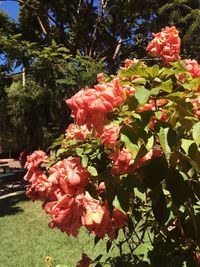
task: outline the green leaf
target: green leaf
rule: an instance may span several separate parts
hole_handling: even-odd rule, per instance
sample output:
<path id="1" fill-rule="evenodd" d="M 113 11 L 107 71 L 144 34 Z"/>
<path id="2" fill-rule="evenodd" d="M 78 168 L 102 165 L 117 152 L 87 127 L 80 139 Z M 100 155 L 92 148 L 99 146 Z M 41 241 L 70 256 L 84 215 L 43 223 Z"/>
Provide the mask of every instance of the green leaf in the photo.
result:
<path id="1" fill-rule="evenodd" d="M 173 88 L 173 84 L 171 79 L 168 80 L 164 82 L 160 85 L 160 89 L 165 92 L 171 93 Z"/>
<path id="2" fill-rule="evenodd" d="M 147 162 L 146 163 L 146 164 L 138 169 L 138 174 L 141 175 L 142 180 L 145 187 L 152 189 L 160 184 L 161 180 L 162 182 L 166 176 L 168 165 L 166 159 L 163 157 L 156 157 L 158 158 L 153 158 Z"/>
<path id="3" fill-rule="evenodd" d="M 158 95 L 160 91 L 160 87 L 154 87 L 156 88 L 152 88 L 151 91 L 151 95 Z"/>
<path id="4" fill-rule="evenodd" d="M 133 76 L 135 73 L 135 71 L 130 69 L 125 69 L 120 71 L 120 76 L 123 77 L 128 77 L 126 78 Z"/>
<path id="5" fill-rule="evenodd" d="M 130 201 L 129 203 L 130 195 L 130 190 L 126 188 L 125 188 L 119 184 L 115 185 L 116 194 L 121 207 L 123 211 L 128 212 L 130 207 Z"/>
<path id="6" fill-rule="evenodd" d="M 159 66 L 156 64 L 151 67 L 146 68 L 147 73 L 149 73 L 152 79 L 153 78 L 154 78 L 158 75 L 159 71 Z"/>
<path id="7" fill-rule="evenodd" d="M 76 153 L 78 156 L 82 156 L 84 150 L 81 148 L 76 148 Z"/>
<path id="8" fill-rule="evenodd" d="M 184 98 L 184 93 L 182 92 L 174 92 L 176 93 L 172 93 L 165 96 L 165 98 L 170 100 L 176 103 L 180 101 L 180 100 Z"/>
<path id="9" fill-rule="evenodd" d="M 134 192 L 136 197 L 137 197 L 144 202 L 146 201 L 146 194 L 141 192 L 136 188 L 135 187 Z"/>
<path id="10" fill-rule="evenodd" d="M 87 167 L 88 163 L 88 157 L 85 155 L 83 155 L 81 156 L 82 160 L 82 165 L 84 168 Z"/>
<path id="11" fill-rule="evenodd" d="M 193 127 L 192 131 L 192 135 L 194 140 L 197 145 L 200 145 L 200 122 L 197 122 Z"/>
<path id="12" fill-rule="evenodd" d="M 160 143 L 162 148 L 163 148 L 164 152 L 167 155 L 165 156 L 169 156 L 169 155 L 171 152 L 171 150 L 168 144 L 167 140 L 167 136 L 169 129 L 170 128 L 163 128 L 161 127 L 159 132 L 158 134 Z"/>
<path id="13" fill-rule="evenodd" d="M 132 68 L 126 69 L 121 70 L 119 74 L 121 75 L 119 76 L 130 78 L 128 77 L 132 77 L 134 75 L 138 75 L 142 77 L 143 78 L 149 78 L 149 74 L 146 70 L 146 68 L 142 68 L 144 67 L 133 65 L 135 66 L 130 67 Z"/>
<path id="14" fill-rule="evenodd" d="M 97 176 L 98 174 L 97 170 L 95 170 L 97 169 L 92 166 L 88 166 L 87 169 L 89 173 L 93 176 Z"/>
<path id="15" fill-rule="evenodd" d="M 124 212 L 124 211 L 121 206 L 117 196 L 116 195 L 112 203 L 113 207 L 114 207 L 119 210 L 123 212 Z"/>
<path id="16" fill-rule="evenodd" d="M 183 177 L 178 170 L 175 169 L 170 167 L 168 170 L 166 178 L 166 182 L 167 190 L 169 190 L 171 194 L 172 198 L 172 200 L 177 206 L 184 204 L 184 203 L 189 195 L 190 190 L 188 185 L 186 181 L 184 181 Z"/>
<path id="17" fill-rule="evenodd" d="M 145 78 L 137 78 L 133 80 L 132 83 L 135 84 L 139 84 L 146 85 L 147 81 Z"/>
<path id="18" fill-rule="evenodd" d="M 193 140 L 183 139 L 180 141 L 182 142 L 181 146 L 185 153 L 188 155 L 189 149 L 189 148 L 193 143 L 194 145 L 194 141 Z"/>
<path id="19" fill-rule="evenodd" d="M 136 89 L 135 96 L 135 97 L 141 105 L 144 105 L 148 100 L 151 94 L 151 92 L 143 87 L 139 87 Z"/>
<path id="20" fill-rule="evenodd" d="M 58 149 L 58 151 L 56 153 L 56 157 L 58 157 L 62 154 L 66 152 L 66 149 L 62 148 Z"/>
<path id="21" fill-rule="evenodd" d="M 181 84 L 185 89 L 192 90 L 192 91 L 196 89 L 197 89 L 197 87 L 200 83 L 200 78 L 197 78 L 192 80 L 188 83 L 185 83 Z"/>
<path id="22" fill-rule="evenodd" d="M 150 151 L 152 149 L 154 142 L 154 136 L 153 135 L 149 137 L 147 142 L 145 146 L 148 151 Z"/>
<path id="23" fill-rule="evenodd" d="M 139 149 L 137 145 L 132 143 L 130 140 L 125 134 L 121 133 L 120 138 L 122 142 L 124 142 L 125 145 L 128 150 L 130 150 L 131 154 L 132 154 L 133 160 L 135 158 L 139 150 Z"/>
<path id="24" fill-rule="evenodd" d="M 60 146 L 64 138 L 64 134 L 61 135 L 56 139 L 55 140 L 51 146 L 50 148 L 52 148 L 52 149 L 58 146 Z"/>
<path id="25" fill-rule="evenodd" d="M 167 207 L 166 199 L 161 186 L 159 184 L 159 186 L 154 188 L 149 194 L 150 198 L 152 201 L 152 207 L 155 219 L 157 220 L 159 224 L 163 224 L 168 220 L 169 214 Z"/>
<path id="26" fill-rule="evenodd" d="M 134 250 L 134 255 L 143 256 L 143 261 L 147 261 L 149 260 L 148 254 L 150 250 L 151 251 L 153 249 L 152 244 L 149 242 L 145 242 L 141 244 Z M 149 263 L 148 265 L 144 262 L 144 266 L 149 266 Z M 130 266 L 135 266 L 133 265 L 127 265 L 127 267 Z M 121 266 L 123 266 L 122 264 Z M 140 266 L 142 267 L 142 265 Z"/>
<path id="27" fill-rule="evenodd" d="M 110 240 L 109 239 L 106 243 L 106 250 L 107 254 L 112 246 L 112 241 Z"/>
<path id="28" fill-rule="evenodd" d="M 101 239 L 97 236 L 95 236 L 94 241 L 94 246 L 98 245 L 97 244 Z M 100 260 L 102 256 L 101 254 L 96 257 L 98 258 L 95 258 L 94 262 L 96 260 Z"/>

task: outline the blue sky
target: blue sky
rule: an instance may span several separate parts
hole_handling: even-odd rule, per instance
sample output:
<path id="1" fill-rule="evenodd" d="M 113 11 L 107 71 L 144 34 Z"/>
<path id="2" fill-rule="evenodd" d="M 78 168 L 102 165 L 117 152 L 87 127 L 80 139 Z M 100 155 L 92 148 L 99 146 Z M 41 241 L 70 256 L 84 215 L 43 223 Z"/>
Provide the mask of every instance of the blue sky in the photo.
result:
<path id="1" fill-rule="evenodd" d="M 6 12 L 10 18 L 15 19 L 13 20 L 17 20 L 18 19 L 18 15 L 19 7 L 18 3 L 14 1 L 0 1 L 0 10 L 2 10 Z M 17 67 L 19 68 L 15 68 L 14 72 L 20 71 L 21 70 L 21 66 Z M 1 57 L 0 60 L 0 65 L 5 63 L 5 62 Z"/>
<path id="2" fill-rule="evenodd" d="M 10 0 L 6 1 L 0 1 L 0 10 L 2 10 L 6 12 L 9 16 L 10 17 L 14 19 L 15 20 L 19 19 L 18 18 L 18 15 L 19 7 L 18 3 L 14 1 L 9 1 Z"/>

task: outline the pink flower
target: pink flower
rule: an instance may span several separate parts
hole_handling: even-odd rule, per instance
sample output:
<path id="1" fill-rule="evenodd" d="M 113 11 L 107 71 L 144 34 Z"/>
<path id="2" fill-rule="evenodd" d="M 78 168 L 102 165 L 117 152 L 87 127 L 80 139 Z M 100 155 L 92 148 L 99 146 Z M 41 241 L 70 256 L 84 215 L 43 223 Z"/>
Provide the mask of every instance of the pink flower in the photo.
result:
<path id="1" fill-rule="evenodd" d="M 104 73 L 101 73 L 97 74 L 97 82 L 100 83 L 104 82 L 105 81 L 105 77 Z"/>
<path id="2" fill-rule="evenodd" d="M 47 190 L 48 184 L 47 177 L 41 170 L 37 169 L 30 178 L 29 182 L 32 184 L 28 187 L 26 194 L 28 197 L 32 199 L 32 201 L 38 200 L 45 201 L 48 199 L 48 195 Z"/>
<path id="3" fill-rule="evenodd" d="M 134 87 L 127 85 L 123 85 L 122 88 L 127 98 L 130 94 L 131 95 L 134 94 L 136 90 Z"/>
<path id="4" fill-rule="evenodd" d="M 187 98 L 186 97 L 186 102 L 191 102 L 194 108 L 193 107 L 193 112 L 200 120 L 200 96 L 197 97 L 193 99 Z"/>
<path id="5" fill-rule="evenodd" d="M 165 106 L 168 102 L 168 100 L 166 99 L 157 99 L 156 102 L 156 107 L 155 105 L 155 101 L 152 99 L 150 99 L 148 103 L 147 103 L 143 106 L 138 108 L 137 111 L 137 112 L 152 111 L 150 110 L 155 111 L 157 106 L 158 109 L 159 108 Z"/>
<path id="6" fill-rule="evenodd" d="M 92 90 L 87 88 L 83 89 L 76 94 L 71 98 L 66 101 L 68 105 L 72 110 L 72 116 L 79 126 L 85 124 L 90 131 L 94 127 L 99 134 L 102 133 L 104 121 L 105 121 L 107 113 L 113 110 L 117 106 L 124 102 L 124 98 L 123 91 L 119 84 L 119 80 L 115 80 L 111 83 L 105 83 L 96 85 Z"/>
<path id="7" fill-rule="evenodd" d="M 71 197 L 67 195 L 62 196 L 58 201 L 45 203 L 43 207 L 46 213 L 50 214 L 52 219 L 53 220 L 49 223 L 49 227 L 52 228 L 56 227 L 60 229 L 62 232 L 66 232 L 68 234 L 66 235 L 71 235 L 75 237 L 77 237 L 79 228 L 80 228 L 81 224 L 81 218 L 83 211 L 83 196 L 81 195 L 76 196 L 78 197 Z"/>
<path id="8" fill-rule="evenodd" d="M 160 32 L 156 34 L 153 34 L 154 38 L 153 40 L 149 42 L 149 43 L 146 50 L 149 51 L 152 56 L 157 56 L 162 58 L 164 62 L 168 63 L 169 62 L 175 61 L 180 59 L 180 47 L 181 41 L 179 37 L 179 33 L 175 27 L 167 27 Z"/>
<path id="9" fill-rule="evenodd" d="M 107 229 L 107 225 L 109 224 L 110 220 L 110 215 L 108 209 L 105 208 L 105 206 L 101 205 L 100 201 L 95 199 L 91 198 L 89 194 L 85 197 L 84 206 L 84 212 L 82 218 L 82 224 L 91 232 L 96 234 L 99 238 L 103 238 L 105 236 Z"/>
<path id="10" fill-rule="evenodd" d="M 80 126 L 76 124 L 70 124 L 67 129 L 65 133 L 65 135 L 67 139 L 78 140 L 86 140 L 88 135 L 91 134 L 91 131 L 89 131 L 86 125 L 82 125 Z"/>
<path id="11" fill-rule="evenodd" d="M 168 111 L 164 109 L 161 110 L 162 114 L 160 118 L 160 121 L 166 121 L 167 119 L 167 117 Z M 150 129 L 154 129 L 155 123 L 157 122 L 157 118 L 156 117 L 152 117 L 149 124 Z"/>
<path id="12" fill-rule="evenodd" d="M 54 201 L 61 197 L 65 194 L 64 190 L 63 190 L 61 185 L 56 184 L 51 181 L 40 169 L 36 169 L 29 178 L 30 185 L 27 189 L 26 195 L 34 201 L 36 200 L 47 201 Z"/>
<path id="13" fill-rule="evenodd" d="M 133 162 L 132 159 L 132 155 L 130 151 L 124 147 L 122 150 L 117 150 L 117 152 L 112 152 L 114 153 L 110 154 L 110 157 L 113 161 L 112 174 L 114 175 L 118 174 L 122 174 L 129 173 L 131 171 Z"/>
<path id="14" fill-rule="evenodd" d="M 186 59 L 184 61 L 185 66 L 187 71 L 191 74 L 192 78 L 196 78 L 200 77 L 200 66 L 196 60 Z"/>
<path id="15" fill-rule="evenodd" d="M 162 156 L 163 152 L 159 147 L 155 146 L 148 152 L 148 153 L 137 162 L 137 168 L 138 168 L 145 162 L 149 160 L 154 157 L 158 157 Z"/>
<path id="16" fill-rule="evenodd" d="M 25 165 L 25 169 L 26 167 L 28 170 L 27 174 L 24 177 L 25 180 L 29 180 L 32 176 L 35 170 L 39 168 L 42 163 L 47 162 L 47 157 L 45 152 L 40 150 L 36 151 L 34 151 L 31 155 L 27 156 L 27 161 Z"/>
<path id="17" fill-rule="evenodd" d="M 90 264 L 91 260 L 87 255 L 83 253 L 82 255 L 82 259 L 77 263 L 76 267 L 88 267 Z"/>
<path id="18" fill-rule="evenodd" d="M 122 212 L 115 208 L 113 210 L 112 216 L 113 224 L 115 229 L 119 229 L 122 228 L 127 225 L 127 222 L 128 218 L 126 214 Z"/>
<path id="19" fill-rule="evenodd" d="M 138 61 L 135 57 L 133 60 L 129 59 L 125 59 L 124 62 L 124 68 L 128 68 L 132 66 L 133 65 L 137 64 L 139 61 L 139 59 Z"/>
<path id="20" fill-rule="evenodd" d="M 29 169 L 38 167 L 40 164 L 46 161 L 47 157 L 45 152 L 41 150 L 37 150 L 39 151 L 34 151 L 31 155 L 27 156 L 27 161 L 25 165 L 25 169 L 26 167 L 29 171 Z"/>
<path id="21" fill-rule="evenodd" d="M 109 125 L 108 125 L 104 127 L 102 135 L 99 137 L 102 138 L 103 143 L 105 147 L 114 147 L 119 136 L 120 131 L 120 127 L 118 126 L 116 126 L 111 124 Z"/>
<path id="22" fill-rule="evenodd" d="M 105 183 L 106 182 L 102 182 L 98 185 L 97 189 L 97 193 L 101 195 L 102 194 L 104 193 L 106 188 Z"/>
<path id="23" fill-rule="evenodd" d="M 80 158 L 76 158 L 70 157 L 68 158 L 58 162 L 49 169 L 49 173 L 50 175 L 48 179 L 50 183 L 54 184 L 54 188 L 58 187 L 61 191 L 62 189 L 63 194 L 76 195 L 81 193 L 85 191 L 85 189 L 88 184 L 89 173 L 86 169 L 82 167 Z"/>
<path id="24" fill-rule="evenodd" d="M 88 194 L 86 194 L 84 201 L 84 210 L 82 218 L 82 223 L 89 231 L 93 233 L 100 238 L 104 238 L 106 234 L 112 239 L 116 238 L 115 237 L 115 231 L 120 228 L 124 227 L 126 224 L 128 219 L 126 215 L 120 211 L 114 208 L 112 216 L 109 211 L 109 209 L 107 203 L 102 203 L 98 200 L 94 199 Z"/>

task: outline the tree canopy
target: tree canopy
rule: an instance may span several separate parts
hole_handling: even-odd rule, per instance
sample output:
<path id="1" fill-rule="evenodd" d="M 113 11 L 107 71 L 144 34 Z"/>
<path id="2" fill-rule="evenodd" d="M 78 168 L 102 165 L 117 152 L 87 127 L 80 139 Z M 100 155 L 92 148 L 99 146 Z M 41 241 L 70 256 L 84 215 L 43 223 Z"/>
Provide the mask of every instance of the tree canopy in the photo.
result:
<path id="1" fill-rule="evenodd" d="M 85 84 L 91 85 L 96 82 L 94 78 L 96 74 L 104 69 L 109 73 L 113 73 L 119 66 L 120 62 L 128 58 L 140 58 L 144 56 L 146 44 L 151 38 L 152 32 L 157 32 L 167 25 L 176 25 L 180 32 L 183 42 L 181 54 L 188 58 L 199 58 L 198 48 L 200 39 L 198 32 L 200 25 L 200 4 L 198 0 L 175 0 L 171 1 L 161 0 L 103 0 L 99 1 L 91 0 L 58 1 L 48 0 L 17 0 L 20 8 L 18 21 L 13 21 L 4 13 L 0 11 L 0 54 L 3 60 L 0 67 L 1 73 L 0 94 L 6 107 L 7 113 L 0 114 L 5 118 L 6 125 L 12 125 L 13 133 L 10 133 L 15 143 L 17 138 L 12 135 L 18 132 L 19 126 L 25 129 L 29 128 L 27 123 L 32 121 L 32 114 L 34 108 L 38 109 L 37 98 L 33 97 L 33 102 L 30 114 L 26 112 L 27 120 L 22 118 L 23 124 L 18 124 L 14 114 L 18 114 L 14 110 L 18 105 L 8 104 L 18 100 L 23 108 L 27 105 L 27 98 L 22 97 L 25 91 L 30 98 L 35 91 L 40 91 L 39 96 L 43 95 L 42 101 L 43 110 L 39 111 L 40 120 L 34 125 L 35 129 L 39 126 L 41 120 L 44 130 L 49 132 L 49 125 L 57 129 L 56 135 L 62 132 L 67 122 L 69 112 L 65 106 L 64 100 L 81 88 Z M 34 130 L 30 128 L 30 133 L 24 130 L 25 135 L 22 139 L 31 144 L 43 139 L 43 132 L 33 141 L 29 134 Z M 10 75 L 18 67 L 25 68 L 26 86 L 22 85 L 22 74 L 16 75 Z M 12 88 L 16 88 L 20 99 L 13 98 Z M 8 131 L 9 126 L 5 126 L 0 131 Z M 17 83 L 10 87 L 12 82 Z"/>

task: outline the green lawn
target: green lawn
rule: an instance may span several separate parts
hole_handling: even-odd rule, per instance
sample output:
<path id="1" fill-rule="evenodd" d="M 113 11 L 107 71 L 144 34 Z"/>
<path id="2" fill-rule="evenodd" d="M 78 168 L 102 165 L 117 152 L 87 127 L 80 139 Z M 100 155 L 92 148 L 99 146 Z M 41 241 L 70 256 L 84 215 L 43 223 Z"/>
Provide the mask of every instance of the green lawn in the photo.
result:
<path id="1" fill-rule="evenodd" d="M 93 236 L 90 236 L 82 229 L 77 240 L 64 234 L 57 229 L 48 229 L 48 223 L 50 220 L 49 216 L 45 214 L 41 207 L 41 202 L 34 202 L 29 201 L 22 195 L 19 196 L 11 197 L 1 200 L 0 201 L 0 236 L 1 240 L 0 253 L 0 267 L 46 267 L 45 258 L 47 256 L 53 257 L 52 267 L 58 264 L 66 264 L 70 267 L 74 267 L 81 256 L 82 251 L 88 254 L 93 259 L 101 253 L 105 252 L 105 241 L 100 241 L 94 248 L 93 241 Z"/>

